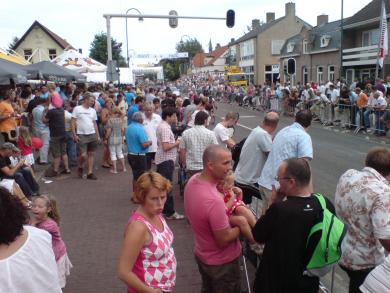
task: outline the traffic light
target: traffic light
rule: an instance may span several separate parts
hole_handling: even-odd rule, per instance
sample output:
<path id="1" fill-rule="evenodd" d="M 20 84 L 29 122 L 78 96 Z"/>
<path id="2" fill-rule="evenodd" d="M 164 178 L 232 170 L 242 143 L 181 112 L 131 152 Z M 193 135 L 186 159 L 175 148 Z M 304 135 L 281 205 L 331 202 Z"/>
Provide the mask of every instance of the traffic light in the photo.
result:
<path id="1" fill-rule="evenodd" d="M 176 28 L 178 25 L 178 18 L 174 17 L 170 18 L 169 19 L 169 26 L 172 28 Z M 172 10 L 170 12 L 169 10 L 169 15 L 176 16 L 178 15 L 177 12 L 178 11 Z"/>
<path id="2" fill-rule="evenodd" d="M 226 18 L 226 24 L 228 28 L 230 28 L 234 27 L 235 21 L 235 14 L 234 10 L 231 10 L 231 9 L 227 11 Z"/>
<path id="3" fill-rule="evenodd" d="M 290 75 L 292 75 L 296 73 L 296 63 L 294 58 L 289 58 L 287 62 L 287 73 Z"/>

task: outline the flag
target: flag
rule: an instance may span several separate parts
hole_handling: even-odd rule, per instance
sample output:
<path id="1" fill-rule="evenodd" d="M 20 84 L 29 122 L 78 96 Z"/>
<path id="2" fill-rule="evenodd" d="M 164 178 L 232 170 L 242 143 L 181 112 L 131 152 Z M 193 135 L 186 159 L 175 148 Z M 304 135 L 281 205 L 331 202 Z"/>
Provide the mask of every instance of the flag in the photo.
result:
<path id="1" fill-rule="evenodd" d="M 379 53 L 379 65 L 383 68 L 384 59 L 388 54 L 388 35 L 387 22 L 385 6 L 383 2 L 382 1 L 381 21 L 380 34 Z"/>

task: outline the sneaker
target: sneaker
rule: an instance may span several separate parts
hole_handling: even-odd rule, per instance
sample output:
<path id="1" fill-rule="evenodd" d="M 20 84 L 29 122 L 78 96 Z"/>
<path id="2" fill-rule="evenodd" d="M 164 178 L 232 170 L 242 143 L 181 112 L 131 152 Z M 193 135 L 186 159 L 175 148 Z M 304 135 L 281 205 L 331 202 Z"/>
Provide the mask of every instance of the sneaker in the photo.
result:
<path id="1" fill-rule="evenodd" d="M 60 173 L 65 174 L 71 174 L 71 170 L 69 168 L 68 170 L 64 170 Z"/>
<path id="2" fill-rule="evenodd" d="M 179 214 L 176 212 L 170 216 L 166 216 L 166 219 L 169 220 L 180 220 L 185 218 L 184 215 Z"/>
<path id="3" fill-rule="evenodd" d="M 92 173 L 91 173 L 87 175 L 87 179 L 93 180 L 97 180 L 99 178 L 95 177 L 97 176 Z"/>

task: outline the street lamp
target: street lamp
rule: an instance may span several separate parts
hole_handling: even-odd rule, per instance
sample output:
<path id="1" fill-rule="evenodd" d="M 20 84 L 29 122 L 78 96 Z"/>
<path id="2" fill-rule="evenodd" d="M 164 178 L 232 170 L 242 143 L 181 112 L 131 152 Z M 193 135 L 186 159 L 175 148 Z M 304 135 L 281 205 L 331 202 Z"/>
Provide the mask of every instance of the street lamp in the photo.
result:
<path id="1" fill-rule="evenodd" d="M 129 56 L 128 39 L 128 30 L 127 21 L 127 17 L 125 18 L 126 26 L 126 37 L 127 53 L 127 65 L 129 68 Z M 138 14 L 142 15 L 142 13 L 136 8 L 130 8 L 126 11 L 126 15 L 127 15 L 129 11 L 134 10 L 138 12 Z M 141 16 L 138 18 L 139 22 L 143 22 L 143 17 Z"/>

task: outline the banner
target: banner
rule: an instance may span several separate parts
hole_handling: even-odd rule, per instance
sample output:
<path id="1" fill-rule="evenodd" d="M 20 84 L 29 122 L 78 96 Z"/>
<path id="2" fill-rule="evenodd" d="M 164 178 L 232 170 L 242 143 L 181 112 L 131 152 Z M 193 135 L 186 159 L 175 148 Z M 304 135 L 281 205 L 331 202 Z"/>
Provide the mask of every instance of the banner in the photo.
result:
<path id="1" fill-rule="evenodd" d="M 379 53 L 379 57 L 378 55 L 379 60 L 379 64 L 383 69 L 384 60 L 385 56 L 389 55 L 388 54 L 388 33 L 387 22 L 385 6 L 383 2 L 382 1 L 381 21 L 380 34 Z"/>
<path id="2" fill-rule="evenodd" d="M 165 54 L 138 54 L 133 56 L 134 58 L 145 59 L 155 59 L 159 60 L 164 59 L 175 59 L 184 58 L 188 58 L 188 52 L 177 52 L 179 53 Z"/>

